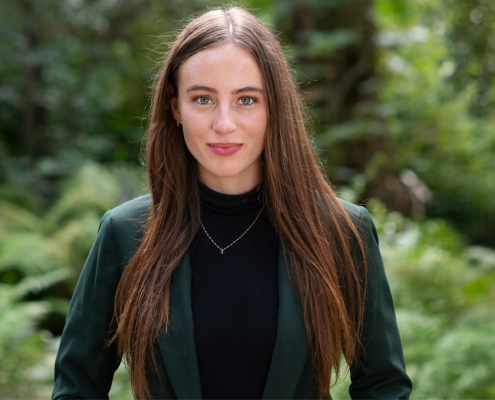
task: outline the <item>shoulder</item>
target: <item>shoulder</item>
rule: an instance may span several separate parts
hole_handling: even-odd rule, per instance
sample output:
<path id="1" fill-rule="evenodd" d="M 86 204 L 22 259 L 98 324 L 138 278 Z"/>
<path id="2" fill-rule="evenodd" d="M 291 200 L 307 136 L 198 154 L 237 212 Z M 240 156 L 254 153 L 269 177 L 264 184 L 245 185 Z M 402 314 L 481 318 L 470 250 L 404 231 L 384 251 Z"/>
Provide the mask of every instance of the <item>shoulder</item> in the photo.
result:
<path id="1" fill-rule="evenodd" d="M 367 209 L 363 206 L 356 205 L 342 199 L 338 198 L 338 200 L 341 205 L 347 213 L 351 219 L 353 223 L 360 231 L 364 231 L 368 230 L 373 223 L 372 219 Z"/>
<path id="2" fill-rule="evenodd" d="M 132 220 L 137 220 L 142 219 L 149 209 L 151 205 L 151 196 L 149 193 L 126 202 L 108 211 L 114 223 L 120 221 L 122 222 Z"/>
<path id="3" fill-rule="evenodd" d="M 356 228 L 361 232 L 365 231 L 371 220 L 371 218 L 368 212 L 365 207 L 354 204 L 342 199 L 337 197 L 338 202 L 342 208 L 349 217 Z M 321 199 L 320 192 L 316 191 L 320 204 L 323 208 L 323 203 Z M 335 211 L 341 215 L 339 208 L 335 205 Z M 330 197 L 330 203 L 334 203 L 331 199 L 330 195 L 326 194 Z"/>
<path id="4" fill-rule="evenodd" d="M 340 198 L 337 199 L 340 205 L 345 212 L 349 217 L 359 233 L 361 239 L 368 243 L 371 239 L 378 244 L 378 237 L 376 229 L 373 221 L 367 209 L 363 206 L 356 205 Z M 317 190 L 317 195 L 319 199 L 321 205 L 323 206 L 320 195 Z M 340 209 L 336 206 L 337 212 L 340 213 Z"/>
<path id="5" fill-rule="evenodd" d="M 368 247 L 379 244 L 379 240 L 377 231 L 374 223 L 372 218 L 367 209 L 363 206 L 359 206 L 338 198 L 340 203 L 347 213 L 351 219 L 354 225 L 357 229 L 360 235 L 361 239 L 365 241 Z"/>
<path id="6" fill-rule="evenodd" d="M 106 212 L 102 219 L 99 230 L 99 235 L 103 235 L 112 239 L 113 244 L 115 251 L 123 264 L 126 265 L 130 260 L 139 246 L 143 231 L 151 204 L 151 195 L 147 194 L 126 202 Z"/>
<path id="7" fill-rule="evenodd" d="M 357 205 L 354 204 L 340 198 L 337 198 L 340 204 L 351 218 L 353 221 L 353 223 L 357 223 L 361 220 L 363 211 L 365 208 L 361 206 Z"/>
<path id="8" fill-rule="evenodd" d="M 151 195 L 147 194 L 126 202 L 108 211 L 104 214 L 100 228 L 106 227 L 112 231 L 114 235 L 130 235 L 134 236 L 141 228 L 145 222 L 147 218 L 148 211 L 151 205 Z"/>

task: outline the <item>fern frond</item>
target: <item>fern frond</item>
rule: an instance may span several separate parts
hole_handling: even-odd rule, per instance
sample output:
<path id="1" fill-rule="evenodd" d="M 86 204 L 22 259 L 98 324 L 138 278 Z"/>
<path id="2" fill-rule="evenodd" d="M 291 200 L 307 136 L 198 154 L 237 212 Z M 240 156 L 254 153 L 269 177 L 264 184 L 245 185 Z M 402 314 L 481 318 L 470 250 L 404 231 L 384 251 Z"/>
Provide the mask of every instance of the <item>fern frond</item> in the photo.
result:
<path id="1" fill-rule="evenodd" d="M 70 267 L 65 267 L 57 269 L 35 276 L 29 276 L 22 279 L 16 286 L 15 291 L 17 298 L 20 298 L 30 293 L 35 293 L 35 294 L 71 277 L 72 273 Z"/>
<path id="2" fill-rule="evenodd" d="M 4 200 L 0 200 L 0 241 L 13 232 L 20 231 L 38 231 L 41 227 L 41 220 L 36 215 L 25 209 L 15 204 Z"/>
<path id="3" fill-rule="evenodd" d="M 19 232 L 10 235 L 0 243 L 0 271 L 5 270 L 12 269 L 20 271 L 24 276 L 35 275 L 56 268 L 63 266 L 66 260 L 64 257 L 64 249 L 51 241 L 41 233 L 37 232 Z"/>

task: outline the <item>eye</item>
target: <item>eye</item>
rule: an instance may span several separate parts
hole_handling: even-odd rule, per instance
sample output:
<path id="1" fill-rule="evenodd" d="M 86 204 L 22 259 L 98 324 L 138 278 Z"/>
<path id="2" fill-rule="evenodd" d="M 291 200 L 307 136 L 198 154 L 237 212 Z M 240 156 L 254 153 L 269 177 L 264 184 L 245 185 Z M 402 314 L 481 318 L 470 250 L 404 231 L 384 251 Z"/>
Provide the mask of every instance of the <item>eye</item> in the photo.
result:
<path id="1" fill-rule="evenodd" d="M 209 104 L 209 102 L 210 98 L 208 97 L 202 96 L 200 96 L 196 98 L 193 100 L 198 101 L 199 99 L 199 104 L 205 105 Z"/>
<path id="2" fill-rule="evenodd" d="M 257 101 L 254 98 L 250 97 L 243 97 L 240 99 L 240 103 L 243 105 L 251 105 L 255 103 Z"/>

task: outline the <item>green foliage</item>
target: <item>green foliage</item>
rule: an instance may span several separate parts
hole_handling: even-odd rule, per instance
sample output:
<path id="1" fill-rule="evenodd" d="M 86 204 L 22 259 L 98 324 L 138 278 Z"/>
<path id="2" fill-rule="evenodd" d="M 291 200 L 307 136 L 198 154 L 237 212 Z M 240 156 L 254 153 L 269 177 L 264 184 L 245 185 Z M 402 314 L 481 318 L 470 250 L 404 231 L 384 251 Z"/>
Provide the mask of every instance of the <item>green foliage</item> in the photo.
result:
<path id="1" fill-rule="evenodd" d="M 313 57 L 324 56 L 346 47 L 356 42 L 357 34 L 353 29 L 337 29 L 329 32 L 325 32 L 314 30 L 308 30 L 300 31 L 299 34 L 300 39 L 303 44 L 296 47 L 296 51 L 294 55 L 298 57 Z"/>
<path id="2" fill-rule="evenodd" d="M 82 166 L 74 176 L 67 181 L 62 195 L 43 218 L 39 218 L 24 209 L 5 201 L 0 206 L 0 218 L 2 229 L 0 233 L 0 273 L 16 271 L 20 277 L 28 276 L 35 277 L 44 273 L 70 267 L 76 279 L 94 239 L 95 233 L 102 215 L 107 210 L 136 195 L 139 185 L 143 191 L 142 180 L 137 169 L 117 165 L 108 168 L 89 162 Z"/>
<path id="3" fill-rule="evenodd" d="M 389 138 L 393 151 L 393 159 L 389 160 L 396 172 L 405 167 L 412 169 L 434 191 L 438 198 L 451 203 L 461 204 L 463 200 L 471 205 L 488 210 L 495 209 L 493 185 L 495 167 L 493 153 L 495 146 L 495 137 L 493 133 L 493 115 L 490 111 L 495 103 L 495 93 L 490 88 L 495 76 L 493 60 L 495 56 L 495 45 L 491 40 L 493 28 L 493 12 L 488 12 L 495 4 L 491 1 L 473 1 L 451 2 L 439 1 L 406 3 L 388 0 L 379 0 L 375 6 L 375 14 L 380 31 L 377 37 L 380 46 L 379 61 L 381 68 L 380 104 L 371 108 L 361 108 L 360 115 L 378 115 L 383 121 L 382 134 Z M 484 10 L 481 16 L 482 23 L 473 22 L 471 14 L 480 9 Z M 454 213 L 450 218 L 459 219 Z"/>
<path id="4" fill-rule="evenodd" d="M 38 393 L 40 382 L 33 382 L 29 376 L 29 371 L 44 359 L 45 348 L 44 340 L 50 333 L 37 330 L 37 322 L 47 311 L 47 304 L 43 301 L 23 303 L 19 301 L 20 297 L 32 290 L 37 290 L 43 285 L 49 285 L 57 280 L 49 278 L 41 283 L 26 279 L 13 287 L 5 284 L 0 284 L 0 358 L 0 398 L 22 398 L 31 397 Z"/>
<path id="5" fill-rule="evenodd" d="M 93 163 L 85 163 L 72 178 L 66 181 L 63 193 L 51 209 L 42 217 L 37 217 L 28 211 L 6 201 L 0 204 L 0 218 L 2 229 L 0 233 L 0 280 L 5 283 L 0 284 L 0 356 L 0 398 L 50 397 L 53 383 L 53 364 L 58 346 L 58 339 L 41 327 L 47 325 L 54 329 L 53 324 L 65 319 L 68 308 L 67 294 L 71 295 L 85 260 L 95 238 L 101 216 L 107 210 L 130 198 L 140 194 L 145 189 L 139 170 L 121 165 L 106 167 Z M 128 376 L 122 368 L 117 374 L 112 394 L 118 398 L 130 398 Z"/>
<path id="6" fill-rule="evenodd" d="M 109 399 L 120 399 L 131 400 L 133 399 L 131 387 L 130 382 L 129 374 L 125 367 L 122 362 L 115 374 L 114 377 L 111 390 L 109 394 Z"/>
<path id="7" fill-rule="evenodd" d="M 493 366 L 495 362 L 495 340 L 492 333 L 495 328 L 495 313 L 492 305 L 495 299 L 495 250 L 478 246 L 469 246 L 463 243 L 463 238 L 442 220 L 429 220 L 417 223 L 396 212 L 387 212 L 383 204 L 378 199 L 372 199 L 366 203 L 379 232 L 380 246 L 396 309 L 396 314 L 402 341 L 407 370 L 413 381 L 412 399 L 437 398 L 442 399 L 491 398 L 495 395 L 495 384 L 493 380 Z M 348 377 L 331 391 L 334 399 L 348 399 L 347 389 L 350 382 Z"/>
<path id="8" fill-rule="evenodd" d="M 492 367 L 495 363 L 495 347 L 492 333 L 495 326 L 495 314 L 491 305 L 495 299 L 495 250 L 476 246 L 470 247 L 463 244 L 463 240 L 443 221 L 429 220 L 423 223 L 405 222 L 395 212 L 387 215 L 375 217 L 380 236 L 384 259 L 397 310 L 397 316 L 404 347 L 407 366 L 416 388 L 412 398 L 437 398 L 452 399 L 475 398 L 491 398 L 495 392 L 495 385 L 492 378 Z M 373 211 L 373 203 L 369 206 Z"/>
<path id="9" fill-rule="evenodd" d="M 315 104 L 312 108 L 316 120 L 314 128 L 316 143 L 326 161 L 325 166 L 334 184 L 352 187 L 355 175 L 365 182 L 354 193 L 360 198 L 379 197 L 391 208 L 406 211 L 407 207 L 394 201 L 404 189 L 396 177 L 406 168 L 415 172 L 434 194 L 434 202 L 426 207 L 428 216 L 447 218 L 478 243 L 494 245 L 495 222 L 494 163 L 495 136 L 493 132 L 495 95 L 493 88 L 495 73 L 495 43 L 493 29 L 494 1 L 423 1 L 379 0 L 374 3 L 371 13 L 376 30 L 373 44 L 376 48 L 376 73 L 359 83 L 354 96 L 356 100 L 346 117 L 334 123 L 327 123 L 334 108 L 331 98 L 340 86 L 323 88 L 321 83 L 335 72 L 334 63 L 328 62 L 328 69 L 321 68 L 311 74 L 320 59 L 315 57 L 308 66 L 303 64 L 304 77 L 317 80 L 307 98 Z M 390 179 L 398 181 L 398 185 L 391 185 Z"/>

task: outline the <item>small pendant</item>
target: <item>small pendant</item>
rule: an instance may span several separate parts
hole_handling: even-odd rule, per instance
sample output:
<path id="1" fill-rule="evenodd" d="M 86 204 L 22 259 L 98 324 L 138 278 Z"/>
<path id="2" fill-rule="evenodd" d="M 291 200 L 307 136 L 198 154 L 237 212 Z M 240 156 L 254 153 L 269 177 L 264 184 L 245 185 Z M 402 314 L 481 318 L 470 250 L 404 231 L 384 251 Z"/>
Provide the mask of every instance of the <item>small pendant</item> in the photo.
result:
<path id="1" fill-rule="evenodd" d="M 224 252 L 225 251 L 221 250 L 220 254 L 224 254 Z"/>

